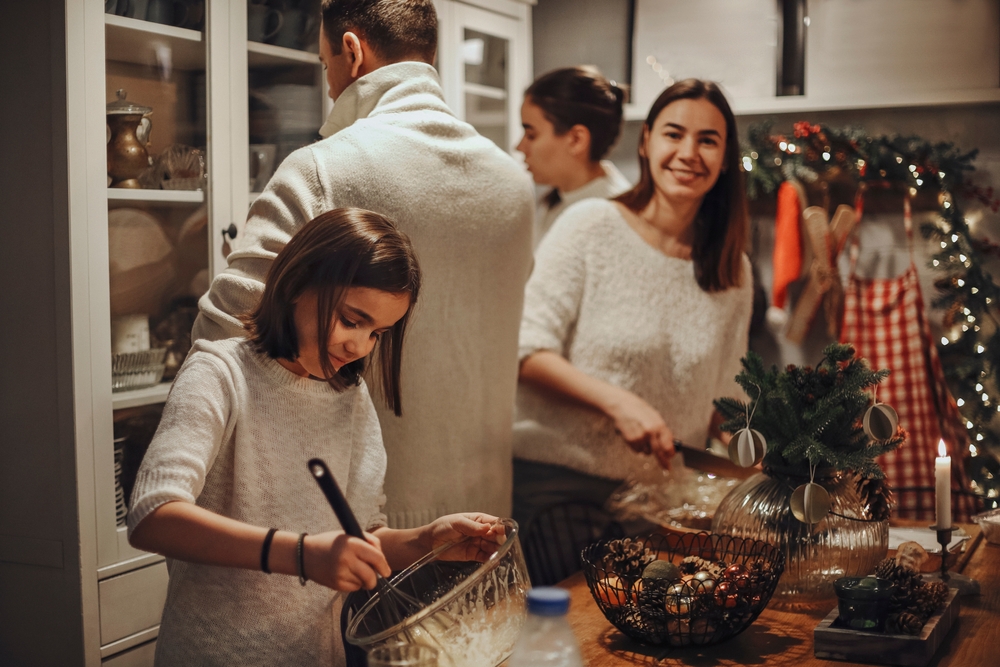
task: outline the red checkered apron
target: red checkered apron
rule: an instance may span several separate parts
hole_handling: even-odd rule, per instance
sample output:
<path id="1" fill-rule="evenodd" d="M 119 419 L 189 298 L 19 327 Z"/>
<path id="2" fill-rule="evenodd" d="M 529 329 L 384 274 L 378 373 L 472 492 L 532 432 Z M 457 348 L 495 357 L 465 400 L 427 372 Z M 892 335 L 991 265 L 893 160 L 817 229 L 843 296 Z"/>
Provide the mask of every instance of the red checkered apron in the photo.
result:
<path id="1" fill-rule="evenodd" d="M 874 368 L 889 368 L 892 374 L 877 387 L 877 399 L 895 408 L 907 437 L 902 447 L 878 459 L 896 496 L 896 517 L 931 521 L 935 519 L 934 464 L 939 442 L 943 438 L 952 461 L 953 519 L 966 522 L 975 511 L 973 499 L 965 493 L 954 494 L 969 488 L 965 478 L 963 461 L 969 450 L 968 432 L 945 382 L 943 372 L 932 337 L 913 257 L 910 205 L 908 197 L 904 205 L 904 217 L 912 263 L 903 275 L 890 279 L 861 279 L 855 273 L 857 254 L 857 236 L 851 248 L 851 270 L 845 292 L 844 313 L 841 341 L 852 343 L 859 354 L 869 360 Z"/>

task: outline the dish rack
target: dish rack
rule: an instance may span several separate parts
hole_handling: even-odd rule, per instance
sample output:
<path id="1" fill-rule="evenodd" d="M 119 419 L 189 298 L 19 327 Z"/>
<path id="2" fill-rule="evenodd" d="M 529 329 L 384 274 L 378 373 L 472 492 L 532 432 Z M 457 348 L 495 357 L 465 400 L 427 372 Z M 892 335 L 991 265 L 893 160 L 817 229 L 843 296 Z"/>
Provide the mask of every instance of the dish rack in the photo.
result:
<path id="1" fill-rule="evenodd" d="M 116 526 L 123 527 L 126 525 L 127 505 L 124 495 L 124 491 L 122 483 L 122 468 L 124 457 L 124 449 L 126 437 L 114 438 L 114 459 L 116 518 Z"/>
<path id="2" fill-rule="evenodd" d="M 166 353 L 166 348 L 157 348 L 138 352 L 112 354 L 112 391 L 116 392 L 143 388 L 156 385 L 161 381 L 165 368 L 164 360 Z"/>

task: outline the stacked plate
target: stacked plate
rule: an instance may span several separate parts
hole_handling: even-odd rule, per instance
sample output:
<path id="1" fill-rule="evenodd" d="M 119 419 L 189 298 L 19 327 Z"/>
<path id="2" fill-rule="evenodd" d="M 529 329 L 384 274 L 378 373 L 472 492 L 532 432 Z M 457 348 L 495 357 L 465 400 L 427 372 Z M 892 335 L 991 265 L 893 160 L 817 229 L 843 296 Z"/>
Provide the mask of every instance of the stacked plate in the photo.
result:
<path id="1" fill-rule="evenodd" d="M 126 525 L 127 506 L 121 479 L 122 471 L 122 464 L 124 457 L 124 445 L 127 437 L 121 437 L 114 440 L 114 463 L 115 485 L 115 502 L 116 524 L 121 527 Z"/>
<path id="2" fill-rule="evenodd" d="M 139 352 L 112 354 L 112 391 L 114 392 L 153 386 L 159 383 L 162 378 L 165 367 L 164 360 L 167 348 L 158 348 Z"/>

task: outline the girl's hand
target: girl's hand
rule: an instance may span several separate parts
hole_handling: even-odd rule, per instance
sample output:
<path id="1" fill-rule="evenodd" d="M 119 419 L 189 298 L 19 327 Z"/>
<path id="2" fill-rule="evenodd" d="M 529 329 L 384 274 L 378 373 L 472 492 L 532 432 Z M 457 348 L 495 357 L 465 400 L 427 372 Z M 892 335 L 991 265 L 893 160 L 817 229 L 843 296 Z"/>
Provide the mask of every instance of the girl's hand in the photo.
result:
<path id="1" fill-rule="evenodd" d="M 507 540 L 503 525 L 499 523 L 497 517 L 482 513 L 459 513 L 441 517 L 424 527 L 424 538 L 429 552 L 447 543 L 458 542 L 455 547 L 444 552 L 439 558 L 445 560 L 485 562 Z"/>
<path id="2" fill-rule="evenodd" d="M 325 533 L 306 536 L 304 543 L 304 558 L 305 574 L 309 579 L 335 590 L 349 592 L 358 590 L 362 588 L 371 589 L 376 586 L 376 573 L 386 577 L 390 576 L 391 570 L 381 550 L 381 543 L 377 537 L 369 533 L 365 533 L 366 540 L 351 537 L 342 531 L 333 531 Z"/>
<path id="3" fill-rule="evenodd" d="M 608 415 L 614 422 L 616 430 L 633 450 L 640 453 L 653 455 L 661 467 L 669 470 L 672 457 L 675 453 L 673 432 L 666 424 L 659 412 L 634 393 L 621 389 L 607 411 Z"/>

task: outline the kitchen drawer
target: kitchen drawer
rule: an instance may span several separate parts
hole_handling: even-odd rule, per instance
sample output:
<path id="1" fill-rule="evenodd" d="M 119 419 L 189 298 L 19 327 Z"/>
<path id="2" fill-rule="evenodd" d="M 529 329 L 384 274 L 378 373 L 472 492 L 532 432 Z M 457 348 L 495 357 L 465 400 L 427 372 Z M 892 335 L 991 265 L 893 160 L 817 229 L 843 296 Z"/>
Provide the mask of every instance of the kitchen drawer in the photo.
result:
<path id="1" fill-rule="evenodd" d="M 168 577 L 166 564 L 162 562 L 103 580 L 99 582 L 99 596 L 101 641 L 102 645 L 110 643 L 132 634 L 159 624 L 166 597 Z"/>
<path id="2" fill-rule="evenodd" d="M 154 640 L 149 642 L 117 654 L 102 661 L 102 667 L 152 667 L 153 665 L 156 641 Z"/>

